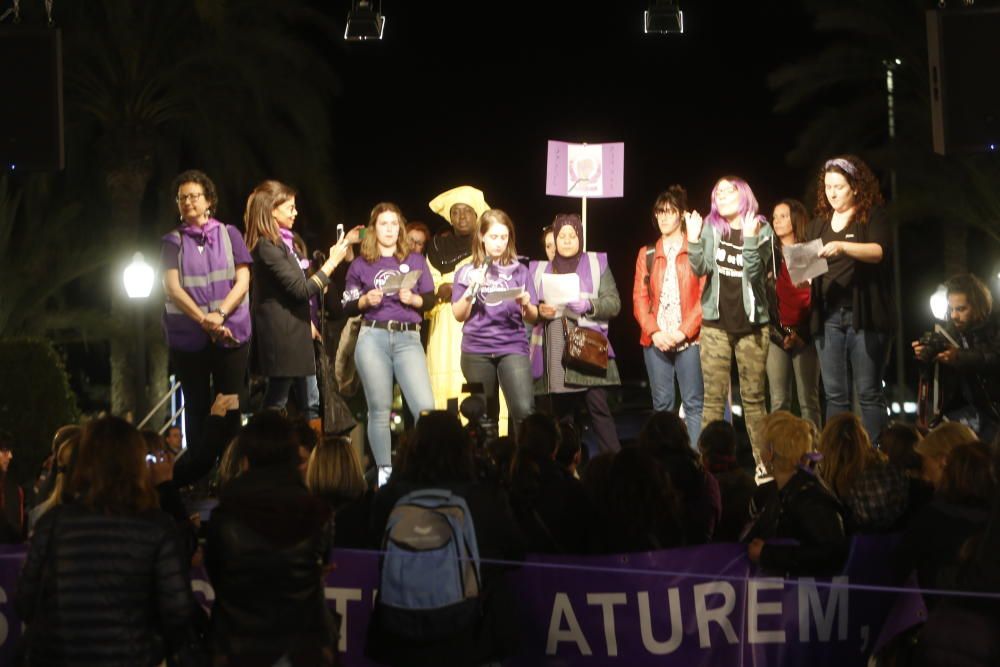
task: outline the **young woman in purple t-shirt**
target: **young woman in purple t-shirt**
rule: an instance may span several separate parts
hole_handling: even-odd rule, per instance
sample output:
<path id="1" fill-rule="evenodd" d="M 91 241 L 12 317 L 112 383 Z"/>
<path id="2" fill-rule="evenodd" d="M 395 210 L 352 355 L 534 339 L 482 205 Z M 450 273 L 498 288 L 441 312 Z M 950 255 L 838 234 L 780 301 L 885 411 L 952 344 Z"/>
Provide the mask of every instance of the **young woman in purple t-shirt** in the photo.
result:
<path id="1" fill-rule="evenodd" d="M 391 472 L 391 440 L 389 424 L 394 379 L 398 383 L 415 420 L 424 411 L 434 409 L 434 399 L 419 333 L 424 310 L 434 305 L 434 287 L 424 256 L 411 251 L 405 228 L 405 219 L 397 205 L 390 203 L 379 203 L 372 210 L 361 245 L 360 255 L 350 265 L 346 278 L 343 301 L 346 315 L 364 314 L 355 351 L 355 362 L 368 405 L 368 437 L 382 484 Z M 415 285 L 398 289 L 384 287 L 399 276 L 418 271 L 420 275 Z"/>
<path id="2" fill-rule="evenodd" d="M 503 389 L 516 428 L 533 409 L 533 381 L 528 353 L 528 341 L 525 335 L 525 322 L 534 323 L 537 319 L 537 306 L 533 304 L 526 289 L 529 277 L 528 269 L 517 261 L 513 223 L 504 211 L 492 208 L 481 215 L 472 250 L 472 262 L 457 270 L 452 293 L 452 309 L 457 321 L 464 323 L 460 364 L 467 383 L 482 383 L 488 418 L 495 423 L 499 417 L 499 387 Z M 515 297 L 510 296 L 512 290 L 521 290 Z"/>

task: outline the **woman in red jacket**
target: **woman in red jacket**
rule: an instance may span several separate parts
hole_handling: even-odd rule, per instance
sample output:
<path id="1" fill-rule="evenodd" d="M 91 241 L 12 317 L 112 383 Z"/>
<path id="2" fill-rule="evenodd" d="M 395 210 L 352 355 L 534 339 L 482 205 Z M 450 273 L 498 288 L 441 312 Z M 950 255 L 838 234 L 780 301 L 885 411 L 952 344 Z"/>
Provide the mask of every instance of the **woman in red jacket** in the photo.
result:
<path id="1" fill-rule="evenodd" d="M 687 206 L 686 191 L 680 185 L 673 185 L 657 197 L 652 210 L 653 219 L 660 238 L 655 244 L 641 248 L 637 256 L 633 296 L 634 315 L 640 326 L 644 358 L 650 383 L 654 410 L 659 411 L 672 410 L 675 403 L 674 382 L 675 376 L 679 385 L 686 423 L 692 443 L 697 443 L 701 428 L 704 389 L 698 344 L 702 320 L 701 293 L 704 279 L 694 275 L 688 260 L 688 245 L 682 218 Z"/>

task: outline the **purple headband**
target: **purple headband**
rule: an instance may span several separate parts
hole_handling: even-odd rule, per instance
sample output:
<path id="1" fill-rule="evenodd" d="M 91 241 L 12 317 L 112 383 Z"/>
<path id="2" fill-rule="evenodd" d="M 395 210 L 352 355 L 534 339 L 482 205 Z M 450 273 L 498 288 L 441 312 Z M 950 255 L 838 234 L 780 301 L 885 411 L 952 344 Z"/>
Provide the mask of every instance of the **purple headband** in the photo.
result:
<path id="1" fill-rule="evenodd" d="M 845 172 L 852 177 L 857 177 L 858 171 L 856 166 L 846 159 L 842 158 L 835 158 L 827 161 L 824 166 L 824 171 L 828 171 L 832 167 L 836 167 Z"/>

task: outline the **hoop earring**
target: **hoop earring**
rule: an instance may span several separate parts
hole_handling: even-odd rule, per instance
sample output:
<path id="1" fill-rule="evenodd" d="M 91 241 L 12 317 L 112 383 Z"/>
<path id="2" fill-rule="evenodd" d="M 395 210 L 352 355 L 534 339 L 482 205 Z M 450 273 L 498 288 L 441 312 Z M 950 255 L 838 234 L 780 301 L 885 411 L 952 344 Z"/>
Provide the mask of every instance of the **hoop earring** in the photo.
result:
<path id="1" fill-rule="evenodd" d="M 211 217 L 211 209 L 206 209 L 206 217 Z"/>

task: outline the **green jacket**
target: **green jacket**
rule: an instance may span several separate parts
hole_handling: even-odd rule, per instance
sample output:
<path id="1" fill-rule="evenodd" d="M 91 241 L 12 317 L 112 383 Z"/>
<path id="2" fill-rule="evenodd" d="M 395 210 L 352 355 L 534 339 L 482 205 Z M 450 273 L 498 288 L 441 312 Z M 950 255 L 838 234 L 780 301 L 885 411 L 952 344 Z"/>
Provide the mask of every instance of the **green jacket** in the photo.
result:
<path id="1" fill-rule="evenodd" d="M 762 325 L 769 323 L 769 312 L 766 279 L 772 262 L 771 247 L 773 233 L 768 223 L 761 223 L 756 236 L 744 236 L 742 285 L 743 289 L 743 302 L 747 318 L 752 325 Z M 719 285 L 718 266 L 715 260 L 719 247 L 719 237 L 714 227 L 706 222 L 703 226 L 700 239 L 688 243 L 688 253 L 692 271 L 699 276 L 708 276 L 702 292 L 703 321 L 719 320 Z"/>

